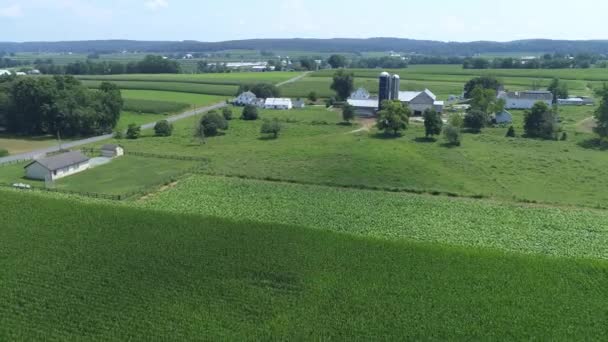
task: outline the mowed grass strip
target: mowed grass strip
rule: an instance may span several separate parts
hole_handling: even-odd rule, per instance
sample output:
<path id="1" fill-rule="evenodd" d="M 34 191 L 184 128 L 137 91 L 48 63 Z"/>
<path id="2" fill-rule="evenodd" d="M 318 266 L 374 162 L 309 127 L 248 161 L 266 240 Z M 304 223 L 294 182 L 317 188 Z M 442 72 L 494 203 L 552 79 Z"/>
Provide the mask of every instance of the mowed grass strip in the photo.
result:
<path id="1" fill-rule="evenodd" d="M 605 262 L 511 255 L 488 251 L 375 240 L 278 224 L 236 223 L 220 219 L 139 210 L 117 206 L 83 203 L 2 191 L 0 198 L 3 213 L 0 217 L 0 248 L 3 252 L 0 261 L 0 340 L 138 339 L 285 340 L 321 339 L 508 340 L 536 339 L 543 340 L 601 340 L 607 338 L 606 319 L 608 268 Z"/>

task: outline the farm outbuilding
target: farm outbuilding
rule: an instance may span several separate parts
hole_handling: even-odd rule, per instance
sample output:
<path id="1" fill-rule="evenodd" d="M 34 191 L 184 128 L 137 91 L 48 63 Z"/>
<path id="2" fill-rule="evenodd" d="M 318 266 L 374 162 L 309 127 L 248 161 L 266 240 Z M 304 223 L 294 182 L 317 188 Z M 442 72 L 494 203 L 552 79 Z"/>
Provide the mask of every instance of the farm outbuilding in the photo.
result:
<path id="1" fill-rule="evenodd" d="M 35 160 L 25 166 L 26 178 L 37 180 L 51 181 L 66 177 L 86 170 L 90 167 L 89 162 L 90 159 L 85 155 L 78 151 L 73 151 Z"/>
<path id="2" fill-rule="evenodd" d="M 505 109 L 530 109 L 538 102 L 543 102 L 549 106 L 551 106 L 553 101 L 553 94 L 548 91 L 531 91 L 509 92 L 503 92 L 505 91 L 499 93 L 498 98 L 505 100 L 506 104 Z"/>
<path id="3" fill-rule="evenodd" d="M 501 111 L 503 112 L 497 113 L 495 114 L 493 119 L 496 124 L 508 124 L 512 123 L 512 114 L 506 110 Z"/>
<path id="4" fill-rule="evenodd" d="M 124 155 L 124 150 L 121 146 L 113 144 L 105 144 L 107 145 L 103 145 L 101 149 L 101 153 L 103 157 L 112 158 L 119 157 Z"/>
<path id="5" fill-rule="evenodd" d="M 265 100 L 264 107 L 266 109 L 272 109 L 285 110 L 292 109 L 293 105 L 291 99 L 287 98 L 269 98 Z"/>
<path id="6" fill-rule="evenodd" d="M 306 107 L 305 101 L 300 99 L 296 99 L 298 100 L 293 101 L 293 108 L 295 108 L 302 109 Z"/>
<path id="7" fill-rule="evenodd" d="M 248 91 L 240 94 L 233 102 L 233 104 L 240 106 L 253 105 L 255 105 L 257 101 L 257 96 L 252 92 Z"/>

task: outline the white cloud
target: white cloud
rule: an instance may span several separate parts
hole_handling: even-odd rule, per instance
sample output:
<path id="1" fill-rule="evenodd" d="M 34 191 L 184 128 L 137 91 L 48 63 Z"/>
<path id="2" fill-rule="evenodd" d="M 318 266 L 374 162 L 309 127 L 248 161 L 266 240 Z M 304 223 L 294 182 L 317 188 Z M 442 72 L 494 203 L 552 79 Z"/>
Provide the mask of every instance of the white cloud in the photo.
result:
<path id="1" fill-rule="evenodd" d="M 0 17 L 21 17 L 23 14 L 23 12 L 20 5 L 18 4 L 14 4 L 14 5 L 6 7 L 0 8 Z"/>
<path id="2" fill-rule="evenodd" d="M 151 1 L 146 1 L 145 4 L 146 7 L 152 10 L 156 10 L 164 8 L 167 8 L 169 5 L 167 1 L 168 0 L 149 0 Z"/>

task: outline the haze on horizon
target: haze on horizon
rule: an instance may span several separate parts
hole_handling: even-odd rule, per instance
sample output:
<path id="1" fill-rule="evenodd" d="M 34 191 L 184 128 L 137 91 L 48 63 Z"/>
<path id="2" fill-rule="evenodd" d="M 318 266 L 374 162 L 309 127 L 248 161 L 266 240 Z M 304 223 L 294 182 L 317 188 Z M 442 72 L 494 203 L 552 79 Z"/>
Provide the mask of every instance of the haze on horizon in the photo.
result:
<path id="1" fill-rule="evenodd" d="M 608 10 L 608 3 L 594 0 L 579 0 L 575 5 L 562 6 L 551 0 L 521 0 L 501 1 L 465 0 L 458 2 L 443 0 L 430 0 L 423 2 L 396 0 L 363 1 L 359 0 L 337 0 L 333 1 L 311 0 L 205 1 L 185 0 L 55 0 L 0 0 L 0 42 L 88 40 L 105 39 L 219 41 L 258 38 L 351 38 L 392 37 L 446 41 L 506 41 L 537 38 L 579 40 L 608 39 L 608 31 L 603 27 L 604 17 Z"/>

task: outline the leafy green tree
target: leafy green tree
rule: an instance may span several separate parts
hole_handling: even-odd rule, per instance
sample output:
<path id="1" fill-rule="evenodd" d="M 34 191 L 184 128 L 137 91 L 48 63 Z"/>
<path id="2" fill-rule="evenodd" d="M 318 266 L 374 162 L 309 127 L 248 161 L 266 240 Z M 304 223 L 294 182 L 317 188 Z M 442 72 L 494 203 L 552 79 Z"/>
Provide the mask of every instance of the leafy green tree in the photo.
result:
<path id="1" fill-rule="evenodd" d="M 464 126 L 464 120 L 463 116 L 459 113 L 453 113 L 448 119 L 448 124 L 459 129 L 462 129 Z"/>
<path id="2" fill-rule="evenodd" d="M 307 57 L 302 57 L 299 62 L 300 62 L 301 67 L 306 70 L 313 71 L 311 70 L 316 70 L 317 66 L 317 65 L 314 59 Z"/>
<path id="3" fill-rule="evenodd" d="M 328 59 L 328 64 L 332 66 L 331 67 L 335 69 L 340 68 L 345 68 L 347 64 L 346 56 L 334 54 Z"/>
<path id="4" fill-rule="evenodd" d="M 134 140 L 139 138 L 141 133 L 141 129 L 139 125 L 135 124 L 129 124 L 128 127 L 126 135 L 126 138 Z"/>
<path id="5" fill-rule="evenodd" d="M 442 130 L 443 122 L 441 116 L 438 112 L 433 109 L 426 109 L 423 115 L 424 119 L 425 132 L 425 136 L 428 138 L 440 134 Z"/>
<path id="6" fill-rule="evenodd" d="M 275 118 L 271 120 L 264 120 L 264 121 L 261 127 L 261 133 L 263 134 L 267 134 L 271 135 L 275 139 L 277 138 L 280 131 L 281 131 L 282 127 L 278 119 L 276 118 Z"/>
<path id="7" fill-rule="evenodd" d="M 348 104 L 345 104 L 342 109 L 342 117 L 344 122 L 348 123 L 355 118 L 355 108 L 352 106 Z"/>
<path id="8" fill-rule="evenodd" d="M 564 99 L 569 97 L 569 92 L 567 83 L 561 82 L 558 78 L 554 78 L 547 89 L 549 91 L 553 94 L 553 102 L 554 104 L 558 103 L 558 99 Z"/>
<path id="9" fill-rule="evenodd" d="M 318 96 L 316 92 L 315 91 L 311 91 L 308 95 L 308 100 L 312 102 L 316 102 L 318 100 Z"/>
<path id="10" fill-rule="evenodd" d="M 555 135 L 558 130 L 558 124 L 553 109 L 549 107 L 546 103 L 538 101 L 532 109 L 525 112 L 524 119 L 524 130 L 527 137 L 547 139 L 555 139 Z"/>
<path id="11" fill-rule="evenodd" d="M 487 124 L 487 114 L 480 110 L 472 109 L 467 112 L 465 116 L 463 121 L 464 127 L 471 131 L 475 133 L 479 133 L 483 127 Z"/>
<path id="12" fill-rule="evenodd" d="M 257 120 L 259 116 L 257 107 L 252 105 L 248 105 L 244 107 L 241 117 L 242 120 Z"/>
<path id="13" fill-rule="evenodd" d="M 232 120 L 233 116 L 233 113 L 231 109 L 227 107 L 224 107 L 222 110 L 222 114 L 225 120 L 229 121 Z"/>
<path id="14" fill-rule="evenodd" d="M 492 111 L 494 111 L 496 101 L 496 92 L 492 89 L 485 89 L 479 86 L 471 92 L 470 107 L 473 110 L 477 110 L 487 114 Z"/>
<path id="15" fill-rule="evenodd" d="M 337 96 L 338 100 L 343 101 L 347 99 L 354 90 L 354 74 L 344 69 L 339 69 L 341 70 L 336 71 L 333 77 L 333 81 L 331 87 L 331 89 L 335 91 Z"/>
<path id="16" fill-rule="evenodd" d="M 3 157 L 8 156 L 8 151 L 4 149 L 0 149 L 0 157 Z"/>
<path id="17" fill-rule="evenodd" d="M 404 105 L 399 101 L 384 101 L 382 104 L 382 109 L 378 112 L 377 121 L 377 126 L 380 130 L 384 130 L 386 134 L 392 132 L 396 137 L 401 131 L 405 131 L 409 125 L 409 119 L 411 115 L 411 112 L 408 106 Z"/>
<path id="18" fill-rule="evenodd" d="M 210 111 L 204 115 L 201 119 L 200 124 L 203 128 L 203 132 L 205 137 L 210 137 L 218 135 L 220 131 L 227 130 L 228 128 L 228 121 L 221 115 L 216 111 Z"/>
<path id="19" fill-rule="evenodd" d="M 501 82 L 494 77 L 490 76 L 483 76 L 477 77 L 472 79 L 465 84 L 464 91 L 465 92 L 464 97 L 468 99 L 472 97 L 472 93 L 475 88 L 480 87 L 483 89 L 492 89 L 497 93 L 502 86 Z"/>
<path id="20" fill-rule="evenodd" d="M 155 124 L 154 129 L 156 136 L 162 136 L 164 137 L 171 136 L 173 131 L 173 126 L 169 121 L 165 120 L 160 120 L 162 121 L 159 121 Z"/>
<path id="21" fill-rule="evenodd" d="M 602 89 L 598 90 L 597 94 L 600 98 L 600 102 L 599 106 L 595 111 L 594 116 L 596 120 L 596 126 L 593 131 L 604 141 L 608 136 L 608 85 L 605 84 Z"/>
<path id="22" fill-rule="evenodd" d="M 454 146 L 460 146 L 461 144 L 461 135 L 460 128 L 453 126 L 448 124 L 444 127 L 443 132 L 444 137 L 448 144 Z"/>
<path id="23" fill-rule="evenodd" d="M 280 90 L 275 85 L 266 83 L 260 83 L 253 85 L 250 90 L 253 93 L 259 98 L 273 98 L 280 97 Z"/>
<path id="24" fill-rule="evenodd" d="M 510 126 L 506 134 L 506 137 L 510 137 L 512 138 L 516 137 L 516 135 L 515 130 L 513 126 Z"/>

